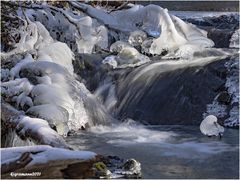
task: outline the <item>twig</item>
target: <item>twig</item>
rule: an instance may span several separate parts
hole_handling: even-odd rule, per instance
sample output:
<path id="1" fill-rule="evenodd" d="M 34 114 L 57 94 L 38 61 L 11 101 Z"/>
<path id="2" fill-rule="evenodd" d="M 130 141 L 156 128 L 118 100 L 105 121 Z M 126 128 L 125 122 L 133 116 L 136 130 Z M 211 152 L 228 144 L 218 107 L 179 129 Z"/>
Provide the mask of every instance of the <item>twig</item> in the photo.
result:
<path id="1" fill-rule="evenodd" d="M 91 17 L 95 19 L 100 22 L 100 23 L 105 25 L 107 28 L 112 30 L 116 32 L 119 32 L 126 33 L 126 34 L 130 32 L 122 30 L 121 30 L 117 28 L 112 26 L 112 25 L 105 22 L 104 21 L 104 20 L 100 18 L 96 15 L 94 15 L 91 13 L 89 13 L 88 8 L 83 6 L 81 6 L 81 4 L 76 2 L 70 1 L 68 1 L 69 4 L 75 8 L 81 11 Z M 88 6 L 90 6 L 89 4 Z"/>
<path id="2" fill-rule="evenodd" d="M 123 9 L 127 6 L 129 2 L 127 1 L 125 2 L 116 8 L 117 9 L 112 9 L 107 12 L 110 13 L 114 11 L 122 10 Z"/>
<path id="3" fill-rule="evenodd" d="M 71 20 L 69 16 L 62 10 L 53 6 L 47 5 L 49 6 L 43 5 L 31 5 L 31 6 L 20 4 L 16 4 L 12 2 L 3 2 L 7 5 L 11 7 L 11 6 L 24 8 L 31 9 L 46 9 L 48 8 L 56 12 L 58 12 L 62 14 L 67 20 L 77 28 L 79 34 L 80 36 L 80 31 L 79 27 L 75 22 Z"/>

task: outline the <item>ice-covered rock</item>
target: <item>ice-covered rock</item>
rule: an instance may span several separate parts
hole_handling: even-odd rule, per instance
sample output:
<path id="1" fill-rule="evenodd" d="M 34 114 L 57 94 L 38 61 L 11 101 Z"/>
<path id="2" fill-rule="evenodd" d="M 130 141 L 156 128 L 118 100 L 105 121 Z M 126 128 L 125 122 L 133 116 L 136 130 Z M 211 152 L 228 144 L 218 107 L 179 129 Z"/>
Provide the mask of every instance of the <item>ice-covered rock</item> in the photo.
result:
<path id="1" fill-rule="evenodd" d="M 124 163 L 123 167 L 123 171 L 124 170 L 126 171 L 121 173 L 125 175 L 123 176 L 126 178 L 141 178 L 141 163 L 137 161 L 134 159 L 129 159 Z"/>
<path id="2" fill-rule="evenodd" d="M 133 46 L 141 46 L 141 45 L 146 38 L 147 38 L 147 35 L 144 31 L 138 30 L 131 32 L 129 37 L 128 40 L 129 44 L 131 44 Z"/>
<path id="3" fill-rule="evenodd" d="M 114 68 L 115 69 L 118 65 L 118 64 L 116 60 L 116 56 L 114 55 L 109 55 L 111 56 L 107 56 L 102 62 L 104 64 L 108 64 Z"/>
<path id="4" fill-rule="evenodd" d="M 68 125 L 67 124 L 69 117 L 68 111 L 62 107 L 51 104 L 44 104 L 42 105 L 32 106 L 32 107 L 28 109 L 26 113 L 35 117 L 36 117 L 47 120 L 51 127 L 56 128 L 56 129 L 59 134 L 62 135 L 66 136 L 69 131 Z"/>
<path id="5" fill-rule="evenodd" d="M 15 46 L 17 51 L 18 50 L 19 52 L 23 52 L 28 51 L 34 49 L 34 46 L 38 39 L 38 28 L 36 24 L 34 22 L 28 21 L 29 24 L 28 25 L 26 29 L 26 31 L 22 31 L 21 34 L 21 38 L 19 42 Z"/>
<path id="6" fill-rule="evenodd" d="M 21 78 L 13 80 L 7 82 L 1 83 L 1 89 L 3 94 L 7 97 L 11 97 L 21 94 L 23 91 L 27 96 L 30 93 L 33 87 L 33 85 L 29 82 L 27 78 Z"/>
<path id="7" fill-rule="evenodd" d="M 137 56 L 138 58 L 139 52 L 134 48 L 130 47 L 128 48 L 123 48 L 118 54 L 116 58 L 120 65 L 127 64 L 132 64 L 137 62 L 138 61 Z"/>
<path id="8" fill-rule="evenodd" d="M 210 136 L 218 136 L 219 134 L 221 137 L 224 131 L 224 128 L 220 125 L 218 124 L 216 116 L 210 115 L 208 116 L 201 122 L 200 127 L 201 132 L 205 135 Z"/>
<path id="9" fill-rule="evenodd" d="M 59 40 L 63 42 L 67 42 L 70 47 L 76 51 L 80 53 L 92 53 L 94 50 L 94 46 L 97 45 L 105 50 L 108 46 L 108 31 L 106 27 L 96 22 L 96 20 L 82 13 L 78 12 L 73 13 L 73 12 L 68 10 L 49 6 L 45 4 L 40 6 L 36 4 L 32 5 L 37 8 L 33 11 L 32 9 L 26 9 L 25 13 L 29 19 L 33 20 L 31 21 L 41 22 L 41 24 L 36 24 L 38 28 L 39 33 L 39 37 L 35 47 L 40 48 L 44 46 L 39 43 L 49 44 L 52 43 L 52 39 L 48 38 L 49 34 L 55 39 Z M 18 12 L 19 16 L 25 17 L 19 10 Z M 45 31 L 42 25 L 46 26 L 49 32 Z M 44 7 L 44 9 L 41 8 Z"/>
<path id="10" fill-rule="evenodd" d="M 73 71 L 72 62 L 74 59 L 74 55 L 70 48 L 64 43 L 60 42 L 55 42 L 39 49 L 38 52 L 38 60 L 48 61 L 56 63 L 62 66 L 67 69 L 69 73 L 73 74 Z"/>
<path id="11" fill-rule="evenodd" d="M 117 41 L 113 43 L 110 47 L 110 51 L 113 53 L 119 53 L 122 49 L 132 47 L 129 43 L 122 41 Z"/>
<path id="12" fill-rule="evenodd" d="M 5 164 L 14 160 L 20 157 L 24 152 L 28 152 L 32 154 L 31 155 L 32 161 L 27 165 L 30 166 L 37 164 L 45 164 L 48 162 L 56 160 L 67 160 L 71 159 L 84 160 L 90 159 L 95 157 L 97 155 L 93 152 L 87 151 L 75 151 L 64 149 L 51 147 L 51 146 L 44 145 L 41 145 L 37 146 L 23 147 L 5 148 L 1 148 L 1 152 L 2 158 L 1 164 Z"/>
<path id="13" fill-rule="evenodd" d="M 35 48 L 38 49 L 44 47 L 44 46 L 54 42 L 54 41 L 49 32 L 45 27 L 43 24 L 38 21 L 36 21 L 35 24 L 37 25 L 38 31 L 39 36 L 37 41 L 35 45 Z"/>
<path id="14" fill-rule="evenodd" d="M 173 15 L 169 14 L 167 9 L 164 9 L 159 6 L 155 5 L 150 5 L 146 6 L 136 5 L 131 8 L 126 10 L 116 11 L 109 14 L 100 9 L 96 9 L 88 5 L 80 3 L 78 6 L 85 9 L 86 12 L 111 27 L 130 34 L 132 32 L 138 30 L 142 30 L 150 34 L 151 31 L 153 35 L 157 39 L 154 39 L 149 50 L 150 54 L 160 54 L 164 51 L 172 51 L 177 50 L 180 46 L 188 44 L 200 47 L 201 48 L 211 47 L 215 44 L 211 40 L 207 38 L 207 32 L 199 29 L 195 26 L 191 24 L 187 23 L 183 21 L 179 18 Z"/>
<path id="15" fill-rule="evenodd" d="M 101 62 L 104 64 L 108 64 L 114 68 L 119 68 L 132 67 L 141 65 L 150 61 L 150 59 L 146 56 L 139 53 L 135 48 L 131 47 L 123 47 L 117 55 L 118 56 L 114 56 L 112 55 L 107 57 Z"/>
<path id="16" fill-rule="evenodd" d="M 33 97 L 33 104 L 38 107 L 30 110 L 33 114 L 38 115 L 45 119 L 49 119 L 53 120 L 54 118 L 48 113 L 50 108 L 46 108 L 46 106 L 38 106 L 41 105 L 52 105 L 51 108 L 56 114 L 57 109 L 52 107 L 58 106 L 66 110 L 68 115 L 66 117 L 65 115 L 60 118 L 61 114 L 60 116 L 58 112 L 58 117 L 54 120 L 60 122 L 54 124 L 62 124 L 61 122 L 65 121 L 66 118 L 70 129 L 77 130 L 83 126 L 87 123 L 92 124 L 90 119 L 85 110 L 81 94 L 78 100 L 72 97 L 72 91 L 76 91 L 75 87 L 70 83 L 74 81 L 70 74 L 61 66 L 57 64 L 51 62 L 43 61 L 36 61 L 36 62 L 28 64 L 21 69 L 21 75 L 29 77 L 30 74 L 37 79 L 41 78 L 41 76 L 45 76 L 51 83 L 38 84 L 34 86 L 31 92 L 31 96 Z M 64 132 L 67 128 L 63 128 Z M 42 75 L 39 77 L 40 73 Z M 75 118 L 80 117 L 82 118 Z"/>
<path id="17" fill-rule="evenodd" d="M 32 99 L 28 96 L 27 96 L 25 92 L 22 92 L 20 95 L 13 97 L 13 101 L 16 101 L 16 107 L 19 108 L 19 105 L 23 110 L 24 108 L 24 106 L 27 105 L 27 108 L 34 106 L 33 105 Z"/>
<path id="18" fill-rule="evenodd" d="M 28 54 L 27 54 L 25 58 L 15 65 L 10 71 L 10 75 L 12 79 L 17 78 L 19 78 L 19 72 L 23 66 L 29 63 L 34 61 L 34 58 L 33 60 L 32 55 Z"/>
<path id="19" fill-rule="evenodd" d="M 146 41 L 145 39 L 141 45 L 141 51 L 144 55 L 144 53 L 150 54 L 150 50 L 149 52 L 152 42 L 153 44 L 153 38 L 147 38 Z"/>

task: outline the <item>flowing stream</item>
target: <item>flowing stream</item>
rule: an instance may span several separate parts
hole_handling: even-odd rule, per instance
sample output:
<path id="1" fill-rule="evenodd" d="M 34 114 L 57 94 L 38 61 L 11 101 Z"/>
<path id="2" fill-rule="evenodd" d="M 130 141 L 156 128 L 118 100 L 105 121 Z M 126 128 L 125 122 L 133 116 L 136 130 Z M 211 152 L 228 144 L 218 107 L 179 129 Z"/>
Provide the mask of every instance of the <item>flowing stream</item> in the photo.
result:
<path id="1" fill-rule="evenodd" d="M 107 126 L 100 126 L 94 127 L 87 131 L 79 132 L 77 135 L 71 136 L 66 139 L 68 143 L 77 149 L 84 150 L 90 150 L 100 154 L 118 156 L 124 158 L 134 158 L 141 162 L 143 178 L 238 178 L 239 141 L 238 130 L 227 128 L 222 139 L 205 137 L 201 133 L 198 127 L 194 126 L 169 126 L 165 125 L 145 126 L 134 123 L 130 121 L 126 123 L 112 125 L 111 127 Z"/>
<path id="2" fill-rule="evenodd" d="M 16 47 L 8 55 L 26 52 L 33 49 L 36 54 L 29 54 L 19 57 L 21 61 L 8 65 L 7 60 L 2 71 L 4 96 L 6 100 L 12 99 L 18 109 L 25 111 L 27 116 L 46 120 L 59 134 L 64 136 L 67 143 L 75 149 L 92 151 L 98 154 L 126 159 L 134 158 L 141 163 L 143 178 L 161 179 L 166 178 L 239 178 L 239 130 L 226 128 L 222 138 L 204 136 L 199 129 L 199 124 L 208 115 L 213 115 L 217 117 L 220 123 L 226 127 L 239 127 L 239 32 L 239 14 L 235 13 L 196 12 L 176 11 L 169 13 L 167 9 L 152 5 L 144 7 L 137 5 L 125 10 L 107 13 L 103 10 L 78 2 L 73 2 L 69 4 L 82 11 L 76 12 L 71 9 L 63 9 L 46 5 L 35 4 L 34 10 L 28 7 L 25 13 L 19 9 L 16 14 L 20 17 L 29 17 L 28 21 L 22 20 L 28 25 L 18 32 L 23 35 Z M 22 141 L 15 132 L 6 130 L 4 137 L 4 147 L 32 145 L 32 142 Z M 32 47 L 28 47 L 29 42 L 25 41 L 27 35 L 36 41 L 31 42 Z"/>

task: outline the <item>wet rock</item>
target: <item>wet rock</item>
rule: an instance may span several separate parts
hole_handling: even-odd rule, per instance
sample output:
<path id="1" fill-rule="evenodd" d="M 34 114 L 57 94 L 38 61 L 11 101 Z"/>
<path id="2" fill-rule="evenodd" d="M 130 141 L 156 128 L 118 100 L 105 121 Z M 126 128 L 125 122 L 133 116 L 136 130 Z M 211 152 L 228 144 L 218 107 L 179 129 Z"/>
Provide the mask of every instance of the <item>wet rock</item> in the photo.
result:
<path id="1" fill-rule="evenodd" d="M 98 162 L 93 164 L 93 168 L 95 172 L 95 176 L 97 177 L 108 178 L 110 177 L 111 173 L 107 168 L 107 166 L 102 162 Z"/>
<path id="2" fill-rule="evenodd" d="M 208 30 L 208 38 L 209 38 L 214 41 L 216 49 L 217 48 L 225 48 L 229 47 L 231 37 L 234 31 L 226 29 L 225 30 L 212 28 Z"/>
<path id="3" fill-rule="evenodd" d="M 203 17 L 203 19 L 194 19 L 190 18 L 184 19 L 183 20 L 191 23 L 196 25 L 200 28 L 206 30 L 208 33 L 208 38 L 209 38 L 214 41 L 215 45 L 215 47 L 220 48 L 228 48 L 230 44 L 230 41 L 231 37 L 235 31 L 239 26 L 239 22 L 238 15 L 230 14 L 232 15 L 222 15 L 218 17 Z"/>
<path id="4" fill-rule="evenodd" d="M 141 178 L 141 164 L 134 159 L 131 159 L 127 160 L 123 166 L 123 170 L 126 172 L 123 172 L 125 178 Z"/>
<path id="5" fill-rule="evenodd" d="M 82 159 L 62 159 L 60 158 L 56 160 L 47 160 L 46 162 L 42 163 L 28 164 L 33 160 L 28 158 L 34 154 L 35 158 L 39 153 L 43 153 L 45 151 L 36 151 L 32 152 L 28 152 L 27 156 L 23 153 L 20 159 L 12 159 L 7 163 L 2 165 L 1 177 L 4 178 L 11 179 L 16 177 L 11 176 L 11 172 L 22 173 L 40 172 L 39 176 L 26 176 L 35 179 L 35 178 L 39 179 L 61 179 L 65 178 L 70 179 L 100 179 L 105 178 L 103 179 L 122 178 L 137 178 L 141 177 L 141 170 L 140 163 L 133 159 L 127 160 L 124 165 L 124 160 L 116 156 L 111 156 L 107 157 L 107 156 L 96 155 L 95 157 L 84 160 Z M 110 163 L 107 167 L 106 162 Z"/>
<path id="6" fill-rule="evenodd" d="M 210 63 L 192 66 L 177 64 L 164 64 L 157 62 L 137 68 L 125 77 L 118 80 L 117 96 L 119 100 L 116 106 L 117 108 L 117 115 L 122 119 L 130 118 L 142 122 L 154 125 L 160 124 L 163 125 L 199 125 L 202 119 L 202 115 L 206 110 L 206 105 L 211 103 L 218 94 L 219 93 L 224 90 L 224 85 L 226 81 L 226 76 L 223 72 L 227 70 L 224 64 L 230 59 L 221 59 Z"/>
<path id="7" fill-rule="evenodd" d="M 227 91 L 222 91 L 224 92 L 220 92 L 217 97 L 217 101 L 219 102 L 227 105 L 228 104 L 231 102 L 231 98 Z"/>
<path id="8" fill-rule="evenodd" d="M 107 72 L 107 71 L 103 66 L 102 62 L 104 58 L 108 56 L 110 54 L 76 54 L 75 61 L 73 61 L 74 72 L 82 78 L 83 79 L 79 79 L 82 83 L 83 81 L 87 88 L 88 89 L 91 91 L 95 90 L 99 85 L 99 84 L 104 77 Z"/>
<path id="9" fill-rule="evenodd" d="M 141 166 L 140 162 L 139 162 L 134 159 L 129 159 L 125 161 L 121 158 L 117 156 L 99 156 L 100 158 L 98 163 L 94 165 L 95 166 L 93 167 L 98 169 L 97 173 L 98 175 L 98 170 L 102 177 L 113 178 L 123 178 L 132 179 L 141 178 L 142 174 L 141 173 Z"/>
<path id="10" fill-rule="evenodd" d="M 239 23 L 238 17 L 239 16 L 231 14 L 233 15 L 222 15 L 218 17 L 207 17 L 203 18 L 204 20 L 213 26 L 219 29 L 236 29 L 238 27 Z"/>
<path id="11" fill-rule="evenodd" d="M 208 17 L 203 17 L 203 19 L 184 18 L 183 20 L 196 25 L 198 26 L 207 27 L 207 26 L 210 27 L 210 26 L 217 29 L 226 29 L 233 30 L 238 28 L 239 22 L 238 15 L 230 14 L 232 15 L 222 15 L 217 17 L 213 16 L 214 17 L 206 16 Z"/>

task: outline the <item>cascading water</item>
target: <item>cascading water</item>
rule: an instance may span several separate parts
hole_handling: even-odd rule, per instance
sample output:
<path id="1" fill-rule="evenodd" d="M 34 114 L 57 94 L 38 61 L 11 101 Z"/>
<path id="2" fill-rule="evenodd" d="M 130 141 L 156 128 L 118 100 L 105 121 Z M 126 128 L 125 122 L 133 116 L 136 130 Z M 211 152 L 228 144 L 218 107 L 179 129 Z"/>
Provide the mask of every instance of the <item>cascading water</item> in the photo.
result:
<path id="1" fill-rule="evenodd" d="M 74 7 L 74 12 L 68 8 L 61 8 L 46 4 L 34 4 L 23 10 L 19 8 L 16 14 L 22 23 L 19 28 L 19 35 L 20 39 L 13 50 L 1 54 L 4 62 L 1 71 L 1 89 L 4 100 L 23 113 L 21 121 L 25 122 L 35 122 L 34 126 L 30 123 L 28 128 L 43 127 L 49 126 L 66 139 L 67 143 L 78 149 L 91 150 L 102 155 L 117 155 L 127 158 L 134 158 L 139 159 L 142 165 L 145 178 L 200 178 L 204 174 L 209 178 L 229 177 L 226 172 L 232 173 L 232 177 L 238 177 L 235 168 L 238 157 L 238 132 L 231 129 L 227 129 L 221 142 L 216 138 L 209 139 L 201 135 L 198 126 L 203 118 L 210 114 L 216 115 L 222 125 L 238 127 L 240 123 L 236 119 L 239 112 L 238 107 L 238 66 L 239 56 L 237 46 L 238 31 L 234 29 L 234 33 L 230 40 L 230 48 L 223 49 L 214 47 L 214 42 L 208 38 L 206 28 L 200 29 L 196 26 L 188 23 L 173 15 L 167 10 L 155 5 L 144 6 L 138 5 L 131 6 L 127 9 L 107 13 L 106 11 L 80 2 L 69 2 L 69 6 Z M 28 140 L 21 140 L 17 135 L 26 134 L 26 128 L 19 125 L 15 131 L 5 131 L 2 143 L 3 147 L 23 146 L 35 145 Z M 210 162 L 204 168 L 201 160 Z M 223 161 L 227 164 L 215 167 Z M 47 130 L 46 137 L 50 134 Z"/>

